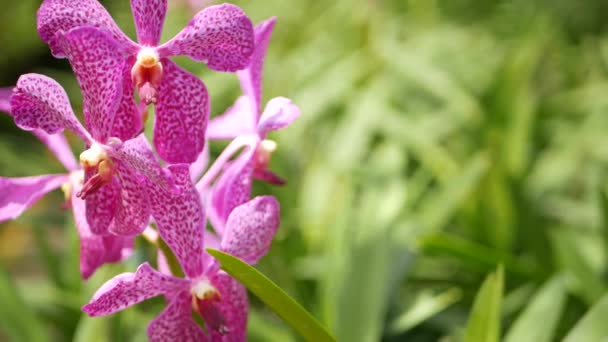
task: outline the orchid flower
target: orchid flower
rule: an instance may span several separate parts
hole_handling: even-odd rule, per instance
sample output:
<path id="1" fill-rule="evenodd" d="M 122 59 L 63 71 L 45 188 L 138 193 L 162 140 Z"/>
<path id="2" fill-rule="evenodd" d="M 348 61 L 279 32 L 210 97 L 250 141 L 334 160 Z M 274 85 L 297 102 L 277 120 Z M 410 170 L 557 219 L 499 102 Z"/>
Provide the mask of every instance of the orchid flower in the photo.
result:
<path id="1" fill-rule="evenodd" d="M 168 306 L 149 324 L 147 332 L 151 341 L 245 341 L 248 306 L 245 288 L 220 269 L 217 261 L 204 252 L 205 223 L 203 210 L 197 190 L 192 183 L 188 169 L 184 164 L 169 166 L 181 195 L 153 186 L 153 213 L 160 235 L 173 251 L 185 274 L 185 278 L 178 278 L 155 270 L 147 263 L 141 264 L 135 273 L 123 273 L 106 282 L 94 295 L 92 300 L 82 308 L 91 316 L 109 315 L 150 298 L 162 295 L 168 300 Z M 260 196 L 235 208 L 230 215 L 226 227 L 226 231 L 219 244 L 219 248 L 252 264 L 256 263 L 267 251 L 279 224 L 279 204 L 272 196 Z M 205 322 L 207 333 L 192 319 L 192 312 L 200 315 Z"/>
<path id="2" fill-rule="evenodd" d="M 260 179 L 273 184 L 283 184 L 284 180 L 268 169 L 272 152 L 276 149 L 276 143 L 266 138 L 269 132 L 287 127 L 294 120 L 299 116 L 300 112 L 297 106 L 288 99 L 283 97 L 278 97 L 269 101 L 265 109 L 260 115 L 262 91 L 262 80 L 263 66 L 267 48 L 275 22 L 274 17 L 259 24 L 255 27 L 255 48 L 251 63 L 247 69 L 237 72 L 244 95 L 238 98 L 234 105 L 222 115 L 214 118 L 210 121 L 207 131 L 207 139 L 229 139 L 236 138 L 219 157 L 208 173 L 203 177 L 197 185 L 198 190 L 205 193 L 213 178 L 223 169 L 223 174 L 216 182 L 212 189 L 209 216 L 219 234 L 231 211 L 237 206 L 249 199 L 251 191 L 252 178 Z M 229 158 L 243 146 L 246 146 L 242 154 L 233 161 L 228 163 Z"/>
<path id="3" fill-rule="evenodd" d="M 99 77 L 97 84 L 89 87 L 90 93 L 85 93 L 83 103 L 85 118 L 92 133 L 88 132 L 80 123 L 73 112 L 65 90 L 54 80 L 46 76 L 35 74 L 27 74 L 20 77 L 11 99 L 11 109 L 16 125 L 25 130 L 41 130 L 48 134 L 60 133 L 66 128 L 72 131 L 83 140 L 88 148 L 79 155 L 85 176 L 84 185 L 75 195 L 86 202 L 86 220 L 92 232 L 97 235 L 105 235 L 109 233 L 128 236 L 136 235 L 145 229 L 150 217 L 150 205 L 144 185 L 144 178 L 172 189 L 171 179 L 158 163 L 143 134 L 123 142 L 120 138 L 109 136 L 115 133 L 120 136 L 133 129 L 126 124 L 130 122 L 117 116 L 114 121 L 112 113 L 105 110 L 110 104 L 98 101 L 97 97 L 108 92 L 115 84 Z M 91 31 L 92 34 L 80 42 L 94 44 L 97 31 Z"/>
<path id="4" fill-rule="evenodd" d="M 170 163 L 193 163 L 203 149 L 205 130 L 209 114 L 209 98 L 205 84 L 193 75 L 177 66 L 167 57 L 179 55 L 185 55 L 197 61 L 203 61 L 213 70 L 231 72 L 245 68 L 249 63 L 254 44 L 252 23 L 240 8 L 227 4 L 208 7 L 197 13 L 186 27 L 168 42 L 158 45 L 167 7 L 167 0 L 130 0 L 137 31 L 138 44 L 134 42 L 123 33 L 103 6 L 97 0 L 45 0 L 38 11 L 38 34 L 49 45 L 54 56 L 68 58 L 73 64 L 90 60 L 115 58 L 120 65 L 119 69 L 104 70 L 102 65 L 97 66 L 104 72 L 104 78 L 114 82 L 122 80 L 125 97 L 132 96 L 133 84 L 138 90 L 140 99 L 146 104 L 156 103 L 156 112 L 154 130 L 154 144 L 160 157 Z M 61 43 L 62 35 L 84 29 L 97 31 L 106 44 L 82 45 L 78 54 L 70 54 Z M 99 75 L 82 74 L 82 78 L 92 84 Z M 108 101 L 107 96 L 99 101 Z"/>
<path id="5" fill-rule="evenodd" d="M 82 188 L 84 176 L 83 170 L 77 162 L 63 134 L 59 133 L 50 135 L 41 130 L 35 130 L 31 132 L 44 143 L 66 169 L 68 173 L 16 178 L 0 177 L 0 191 L 3 195 L 0 199 L 0 222 L 17 218 L 40 198 L 50 191 L 60 188 L 64 191 L 66 198 L 71 205 L 80 242 L 80 272 L 83 279 L 88 279 L 96 269 L 105 263 L 121 261 L 130 255 L 133 247 L 133 238 L 109 235 L 105 236 L 93 235 L 85 217 L 84 202 L 74 195 Z M 10 116 L 10 106 L 9 95 L 13 89 L 0 89 L 0 110 L 7 112 Z"/>

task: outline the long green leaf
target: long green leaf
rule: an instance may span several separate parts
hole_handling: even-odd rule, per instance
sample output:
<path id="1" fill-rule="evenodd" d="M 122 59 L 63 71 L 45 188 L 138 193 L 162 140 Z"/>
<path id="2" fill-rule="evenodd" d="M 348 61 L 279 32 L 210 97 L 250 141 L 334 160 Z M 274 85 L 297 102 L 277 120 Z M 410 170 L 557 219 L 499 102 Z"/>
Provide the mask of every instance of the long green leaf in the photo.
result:
<path id="1" fill-rule="evenodd" d="M 566 289 L 561 278 L 556 276 L 544 285 L 537 293 L 530 304 L 526 307 L 522 314 L 518 317 L 505 338 L 505 342 L 549 342 L 553 340 L 558 321 L 565 306 L 566 296 Z"/>
<path id="2" fill-rule="evenodd" d="M 608 337 L 608 326 L 605 321 L 608 316 L 608 294 L 606 294 L 595 304 L 575 326 L 566 337 L 563 341 L 566 342 L 575 342 L 584 341 L 588 342 L 605 341 L 606 337 Z"/>
<path id="3" fill-rule="evenodd" d="M 299 304 L 285 292 L 263 274 L 248 264 L 235 257 L 217 250 L 207 249 L 207 252 L 217 259 L 221 264 L 222 269 L 224 270 L 244 285 L 303 337 L 308 341 L 322 342 L 335 340 L 319 322 Z"/>
<path id="4" fill-rule="evenodd" d="M 464 342 L 498 342 L 500 334 L 500 316 L 503 288 L 503 268 L 501 264 L 495 273 L 489 274 L 481 287 L 475 299 L 473 307 L 466 329 Z"/>

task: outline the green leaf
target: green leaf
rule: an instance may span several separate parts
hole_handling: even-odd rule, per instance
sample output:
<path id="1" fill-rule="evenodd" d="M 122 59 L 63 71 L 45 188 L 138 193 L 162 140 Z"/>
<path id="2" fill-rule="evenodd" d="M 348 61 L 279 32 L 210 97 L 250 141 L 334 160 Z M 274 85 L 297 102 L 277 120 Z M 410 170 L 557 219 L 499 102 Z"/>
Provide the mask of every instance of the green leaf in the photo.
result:
<path id="1" fill-rule="evenodd" d="M 46 329 L 30 309 L 2 266 L 0 268 L 0 304 L 0 326 L 5 333 L 14 341 L 29 341 L 33 342 L 44 341 L 48 341 Z"/>
<path id="2" fill-rule="evenodd" d="M 590 341 L 588 342 L 603 341 L 608 335 L 608 326 L 605 322 L 608 315 L 608 294 L 606 294 L 595 304 L 575 326 L 566 337 L 563 341 L 565 342 L 569 342 Z"/>
<path id="3" fill-rule="evenodd" d="M 531 302 L 519 316 L 513 324 L 505 338 L 505 342 L 549 342 L 553 340 L 557 325 L 561 315 L 565 307 L 566 297 L 566 289 L 560 276 L 555 276 L 544 285 L 536 294 Z"/>
<path id="4" fill-rule="evenodd" d="M 413 305 L 395 319 L 390 326 L 390 332 L 393 334 L 400 334 L 414 327 L 444 310 L 461 299 L 462 295 L 462 291 L 458 288 L 453 287 L 438 295 L 434 296 L 427 292 L 422 292 Z"/>
<path id="5" fill-rule="evenodd" d="M 221 264 L 222 269 L 244 285 L 303 337 L 308 341 L 336 341 L 319 322 L 299 304 L 285 292 L 269 279 L 260 272 L 248 264 L 235 257 L 217 250 L 207 248 L 207 252 L 217 259 Z"/>
<path id="6" fill-rule="evenodd" d="M 495 273 L 488 275 L 476 296 L 466 329 L 464 342 L 498 342 L 500 334 L 500 316 L 503 288 L 503 268 L 501 264 Z"/>

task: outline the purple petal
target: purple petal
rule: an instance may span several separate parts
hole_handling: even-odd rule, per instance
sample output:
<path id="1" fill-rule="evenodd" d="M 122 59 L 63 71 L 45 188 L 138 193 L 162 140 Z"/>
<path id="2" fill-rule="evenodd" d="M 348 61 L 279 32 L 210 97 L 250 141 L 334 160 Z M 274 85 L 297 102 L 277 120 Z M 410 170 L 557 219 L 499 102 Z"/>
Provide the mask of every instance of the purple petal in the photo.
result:
<path id="1" fill-rule="evenodd" d="M 8 178 L 0 177 L 0 222 L 17 218 L 22 212 L 26 210 L 45 194 L 53 190 L 58 188 L 68 180 L 68 175 L 64 174 L 60 175 L 48 175 L 18 178 Z"/>
<path id="2" fill-rule="evenodd" d="M 187 290 L 170 299 L 169 305 L 148 325 L 147 333 L 150 341 L 155 342 L 177 341 L 184 342 L 204 342 L 209 340 L 200 327 L 191 317 L 192 305 L 192 296 Z"/>
<path id="3" fill-rule="evenodd" d="M 195 162 L 190 165 L 190 173 L 192 181 L 195 182 L 201 177 L 208 165 L 210 156 L 209 147 L 206 143 L 205 146 Z"/>
<path id="4" fill-rule="evenodd" d="M 20 77 L 14 90 L 11 99 L 11 112 L 17 125 L 22 129 L 30 131 L 36 129 L 41 129 L 50 134 L 61 132 L 65 128 L 72 130 L 86 142 L 90 140 L 89 135 L 77 119 L 72 109 L 67 95 L 64 89 L 55 81 L 47 76 L 36 74 L 25 74 Z"/>
<path id="5" fill-rule="evenodd" d="M 86 218 L 92 232 L 97 235 L 107 235 L 109 227 L 115 217 L 120 188 L 120 187 L 120 186 L 114 176 L 111 182 L 101 187 L 99 190 L 88 195 L 85 200 L 86 206 Z M 93 175 L 89 172 L 85 172 L 85 182 Z"/>
<path id="6" fill-rule="evenodd" d="M 8 113 L 10 113 L 10 97 L 12 93 L 12 88 L 0 88 L 0 111 Z"/>
<path id="7" fill-rule="evenodd" d="M 268 45 L 276 19 L 277 18 L 273 17 L 263 22 L 262 22 L 255 27 L 255 48 L 250 65 L 245 69 L 237 73 L 240 81 L 241 87 L 245 95 L 253 100 L 256 119 L 261 108 L 260 104 L 261 100 L 263 67 Z"/>
<path id="8" fill-rule="evenodd" d="M 73 189 L 71 201 L 74 214 L 75 222 L 80 241 L 80 270 L 82 278 L 86 280 L 101 266 L 107 262 L 116 262 L 121 261 L 125 249 L 129 249 L 127 246 L 132 243 L 132 239 L 113 236 L 99 236 L 92 233 L 86 219 L 85 212 L 85 202 L 74 195 L 80 189 Z"/>
<path id="9" fill-rule="evenodd" d="M 72 151 L 65 137 L 62 133 L 58 133 L 50 135 L 45 132 L 41 130 L 34 130 L 32 133 L 47 146 L 47 147 L 55 156 L 62 164 L 68 171 L 74 171 L 80 168 L 80 166 L 76 160 Z"/>
<path id="10" fill-rule="evenodd" d="M 100 287 L 100 288 L 93 296 L 92 300 L 82 308 L 90 317 L 108 315 L 124 309 L 130 306 L 159 295 L 173 296 L 182 291 L 189 288 L 190 281 L 166 275 L 154 270 L 148 263 L 144 263 L 138 267 L 136 273 L 124 273 L 114 277 Z"/>
<path id="11" fill-rule="evenodd" d="M 83 96 L 83 110 L 86 124 L 94 138 L 98 141 L 104 143 L 112 131 L 115 115 L 121 100 L 123 87 L 122 83 L 123 77 L 123 70 L 126 60 L 118 50 L 116 42 L 105 32 L 97 28 L 88 26 L 75 28 L 64 34 L 61 41 L 63 49 L 72 66 L 81 88 Z"/>
<path id="12" fill-rule="evenodd" d="M 256 134 L 257 115 L 249 97 L 241 96 L 235 102 L 226 112 L 221 115 L 211 119 L 207 128 L 206 137 L 211 140 L 232 139 L 243 134 Z"/>
<path id="13" fill-rule="evenodd" d="M 121 162 L 117 162 L 116 165 L 119 177 L 117 177 L 120 184 L 120 194 L 116 206 L 116 211 L 113 223 L 108 230 L 115 235 L 126 236 L 131 236 L 139 234 L 145 229 L 149 222 L 150 216 L 150 205 L 148 199 L 146 190 L 138 179 L 137 174 L 132 170 Z"/>
<path id="14" fill-rule="evenodd" d="M 135 49 L 135 45 L 118 27 L 112 18 L 103 6 L 97 0 L 45 0 L 42 4 L 37 13 L 37 26 L 38 32 L 42 40 L 48 44 L 54 56 L 58 58 L 65 57 L 65 52 L 59 41 L 61 34 L 77 27 L 86 26 L 91 26 L 106 30 L 119 45 L 124 50 L 130 50 Z"/>
<path id="15" fill-rule="evenodd" d="M 269 131 L 278 130 L 286 127 L 301 114 L 299 108 L 288 99 L 283 97 L 277 97 L 269 101 L 260 119 L 258 126 L 258 132 L 263 139 Z"/>
<path id="16" fill-rule="evenodd" d="M 131 67 L 132 63 L 128 62 L 124 64 L 122 74 L 122 92 L 117 111 L 116 112 L 110 136 L 119 138 L 124 141 L 132 138 L 142 131 L 143 127 L 143 123 L 142 114 L 139 108 L 135 102 L 134 93 L 134 87 L 131 80 Z"/>
<path id="17" fill-rule="evenodd" d="M 165 18 L 167 7 L 167 0 L 131 0 L 131 6 L 135 22 L 139 44 L 150 46 L 157 46 L 159 42 L 162 29 Z"/>
<path id="18" fill-rule="evenodd" d="M 152 207 L 152 214 L 162 238 L 172 250 L 179 261 L 186 275 L 190 278 L 195 278 L 203 274 L 203 236 L 205 219 L 199 195 L 190 178 L 188 164 L 170 165 L 169 169 L 173 174 L 176 186 L 179 190 L 179 194 L 153 185 L 149 186 L 151 193 L 149 197 Z"/>
<path id="19" fill-rule="evenodd" d="M 217 331 L 211 330 L 211 341 L 246 341 L 246 335 L 248 308 L 247 292 L 244 286 L 228 275 L 222 272 L 215 275 L 212 279 L 213 284 L 221 294 L 222 300 L 217 304 L 220 312 L 224 319 L 225 324 L 228 329 L 228 333 L 224 336 L 220 335 Z"/>
<path id="20" fill-rule="evenodd" d="M 242 259 L 251 264 L 255 264 L 262 256 L 266 254 L 271 244 L 273 238 L 278 228 L 280 219 L 280 213 L 279 204 L 275 198 L 271 196 L 259 196 L 235 208 L 230 214 L 226 223 L 221 243 L 221 250 Z"/>
<path id="21" fill-rule="evenodd" d="M 162 61 L 163 67 L 163 78 L 159 92 L 159 98 L 156 109 L 156 120 L 154 126 L 154 144 L 160 157 L 169 163 L 193 163 L 204 148 L 205 131 L 209 115 L 209 99 L 206 87 L 197 77 L 179 67 L 165 57 Z"/>
<path id="22" fill-rule="evenodd" d="M 141 134 L 137 137 L 126 141 L 119 146 L 115 150 L 111 151 L 111 156 L 121 161 L 140 174 L 144 176 L 152 182 L 166 188 L 172 188 L 172 183 L 170 175 L 166 171 L 162 169 L 151 148 L 144 134 Z"/>
<path id="23" fill-rule="evenodd" d="M 204 61 L 212 70 L 233 72 L 245 68 L 249 63 L 253 52 L 254 40 L 253 27 L 251 21 L 239 7 L 229 4 L 222 4 L 208 7 L 197 13 L 184 29 L 168 42 L 159 47 L 160 56 L 186 55 L 197 61 Z"/>
<path id="24" fill-rule="evenodd" d="M 211 209 L 215 219 L 214 226 L 215 230 L 221 235 L 223 227 L 231 211 L 236 207 L 248 201 L 251 193 L 254 150 L 248 149 L 238 157 L 235 161 L 230 164 L 214 186 L 211 198 Z"/>
<path id="25" fill-rule="evenodd" d="M 40 129 L 36 129 L 31 132 L 47 146 L 47 147 L 56 157 L 68 171 L 73 171 L 79 168 L 79 165 L 75 158 L 73 153 L 64 135 L 60 133 L 48 134 L 44 131 Z M 10 97 L 13 91 L 13 88 L 0 88 L 0 111 L 4 111 L 10 115 Z"/>

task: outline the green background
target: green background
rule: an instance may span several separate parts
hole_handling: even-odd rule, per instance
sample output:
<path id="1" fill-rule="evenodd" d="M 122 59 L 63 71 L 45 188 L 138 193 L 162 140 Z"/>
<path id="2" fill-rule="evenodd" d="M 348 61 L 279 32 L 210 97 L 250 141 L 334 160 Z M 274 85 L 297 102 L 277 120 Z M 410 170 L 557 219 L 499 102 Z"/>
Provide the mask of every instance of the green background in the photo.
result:
<path id="1" fill-rule="evenodd" d="M 271 168 L 289 180 L 284 188 L 257 184 L 255 192 L 277 195 L 282 207 L 282 225 L 270 251 L 257 267 L 308 309 L 341 341 L 600 341 L 607 336 L 608 202 L 605 171 L 608 164 L 608 2 L 597 0 L 519 0 L 503 1 L 439 0 L 297 1 L 238 1 L 255 23 L 274 15 L 278 17 L 268 54 L 264 76 L 264 102 L 276 96 L 290 96 L 303 112 L 293 126 L 270 137 L 279 143 Z M 17 220 L 0 225 L 0 341 L 145 341 L 145 325 L 162 307 L 162 300 L 153 300 L 110 317 L 90 319 L 79 311 L 100 284 L 121 271 L 132 271 L 148 255 L 141 249 L 123 265 L 103 267 L 85 284 L 78 278 L 77 241 L 69 213 L 61 209 L 62 193 L 56 190 Z M 35 32 L 35 12 L 40 2 L 0 0 L 0 86 L 12 86 L 21 73 L 36 72 L 53 76 L 67 89 L 77 113 L 81 111 L 81 97 L 66 60 L 55 60 Z M 60 165 L 31 134 L 17 130 L 9 117 L 1 115 L 0 175 L 16 177 L 63 171 Z M 239 94 L 236 76 L 211 72 L 205 66 L 179 57 L 178 62 L 204 79 L 212 97 L 212 116 L 223 112 Z M 300 338 L 252 295 L 249 335 L 251 341 L 296 341 Z M 163 36 L 163 42 L 180 30 L 192 15 L 188 8 L 172 0 Z M 128 0 L 102 1 L 126 33 L 135 37 Z M 83 147 L 70 135 L 76 154 Z M 220 152 L 223 144 L 212 144 L 213 154 Z"/>

